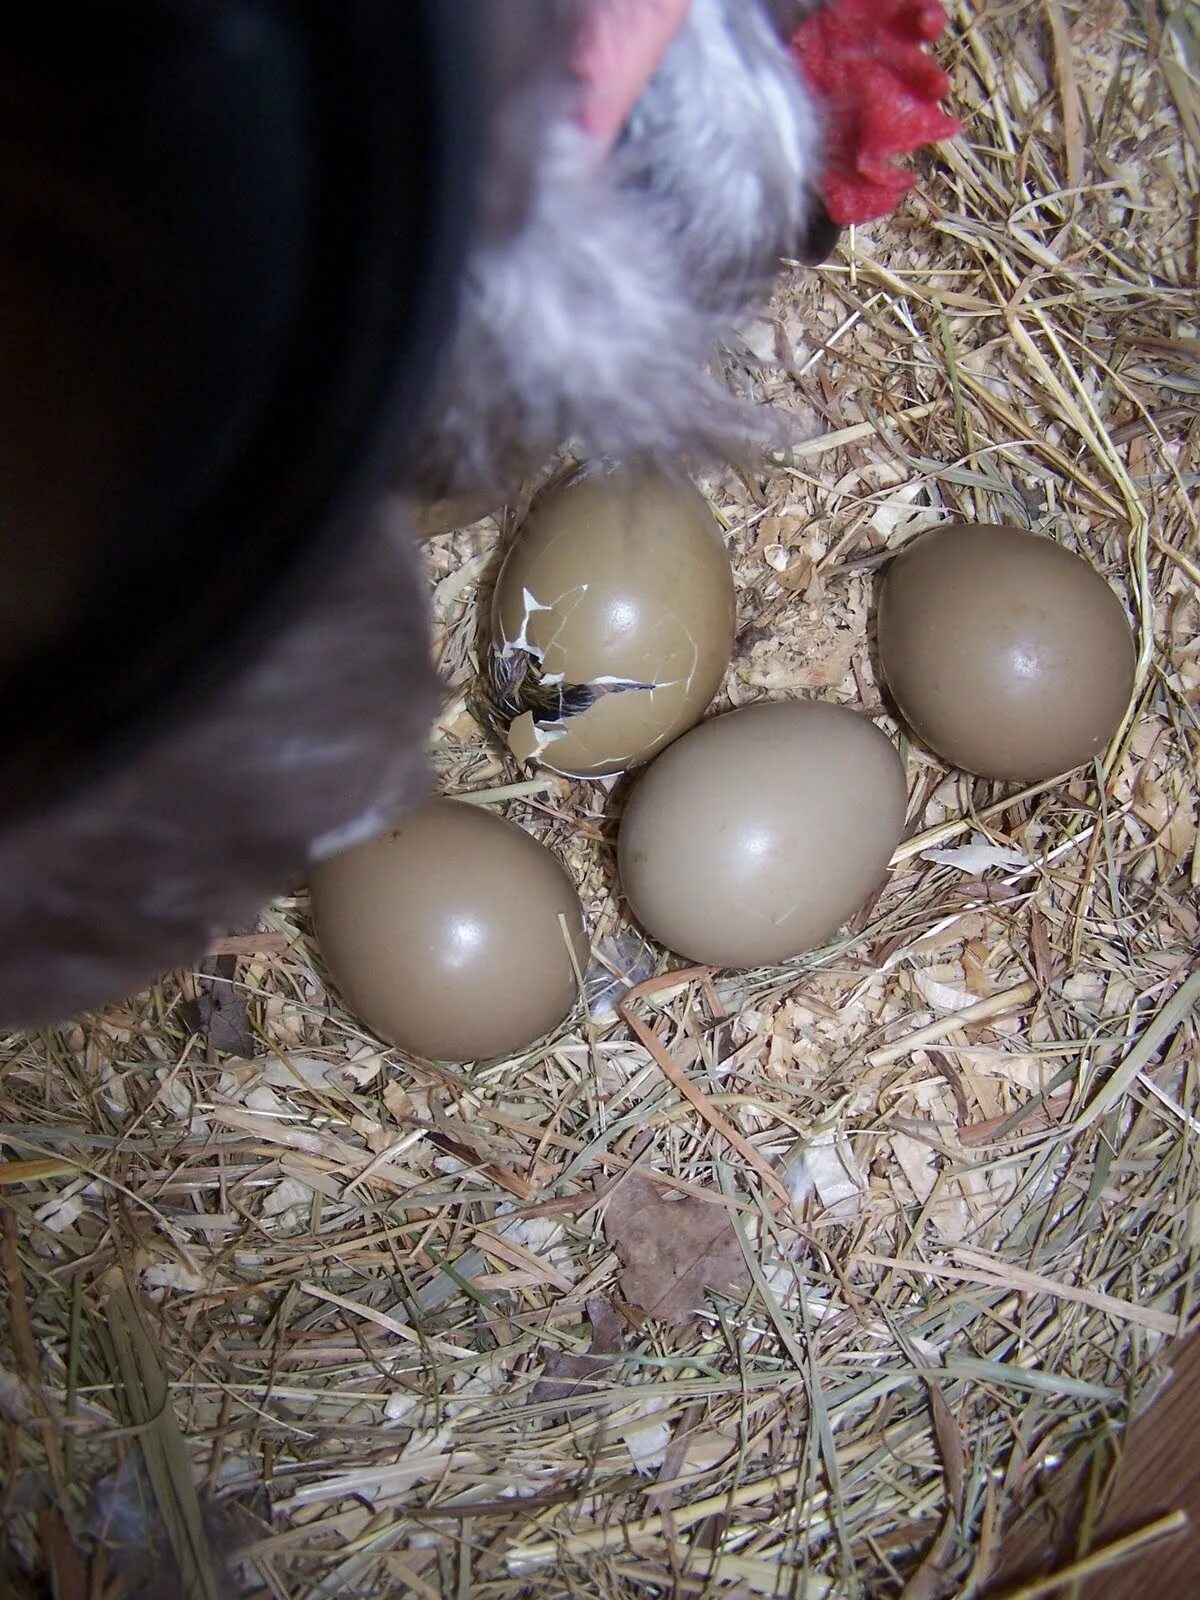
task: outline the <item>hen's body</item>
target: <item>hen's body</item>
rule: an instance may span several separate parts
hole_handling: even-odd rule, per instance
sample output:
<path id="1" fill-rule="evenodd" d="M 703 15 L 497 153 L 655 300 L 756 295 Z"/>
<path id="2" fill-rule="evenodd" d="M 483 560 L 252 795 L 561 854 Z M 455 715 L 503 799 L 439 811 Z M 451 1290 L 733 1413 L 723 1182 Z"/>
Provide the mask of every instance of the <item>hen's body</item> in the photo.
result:
<path id="1" fill-rule="evenodd" d="M 793 21 L 794 0 L 696 0 L 615 143 L 582 98 L 578 43 L 593 0 L 510 0 L 483 6 L 489 125 L 478 218 L 456 335 L 442 370 L 417 460 L 416 487 L 439 492 L 481 487 L 502 491 L 570 437 L 595 454 L 663 457 L 721 452 L 752 435 L 759 422 L 705 368 L 735 318 L 768 286 L 780 256 L 799 251 L 813 213 L 811 180 L 818 139 L 816 118 L 777 32 L 776 12 Z M 382 524 L 347 557 L 343 570 L 237 682 L 218 692 L 195 718 L 61 809 L 10 832 L 0 844 L 0 1020 L 46 1022 L 120 995 L 196 954 L 212 931 L 250 916 L 312 857 L 377 827 L 424 793 L 423 744 L 436 704 L 420 573 L 404 536 Z M 640 58 L 654 64 L 662 40 Z"/>

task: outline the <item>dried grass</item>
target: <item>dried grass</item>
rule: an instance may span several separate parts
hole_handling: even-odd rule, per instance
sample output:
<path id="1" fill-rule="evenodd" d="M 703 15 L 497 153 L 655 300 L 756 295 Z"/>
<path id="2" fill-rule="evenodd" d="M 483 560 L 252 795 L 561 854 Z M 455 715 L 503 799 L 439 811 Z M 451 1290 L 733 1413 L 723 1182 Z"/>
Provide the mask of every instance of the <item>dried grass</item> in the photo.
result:
<path id="1" fill-rule="evenodd" d="M 300 898 L 271 907 L 256 932 L 226 941 L 260 1048 L 254 1060 L 211 1060 L 183 1020 L 194 974 L 66 1030 L 4 1041 L 0 1077 L 0 1198 L 9 1222 L 0 1384 L 4 1517 L 14 1575 L 45 1551 L 60 1587 L 81 1571 L 68 1547 L 163 1522 L 181 1572 L 165 1592 L 204 1596 L 231 1536 L 250 1592 L 300 1600 L 345 1596 L 983 1595 L 1004 1522 L 1073 1443 L 1125 1419 L 1168 1341 L 1194 1318 L 1200 1215 L 1197 909 L 1198 622 L 1200 57 L 1193 13 L 1125 0 L 961 2 L 948 52 L 967 136 L 928 169 L 921 198 L 815 275 L 797 275 L 748 335 L 742 378 L 820 427 L 786 462 L 711 482 L 735 551 L 743 629 L 727 699 L 810 692 L 877 710 L 909 763 L 913 828 L 888 887 L 846 936 L 787 969 L 646 984 L 618 1016 L 610 990 L 661 970 L 620 918 L 612 877 L 613 798 L 603 787 L 517 779 L 470 716 L 475 600 L 496 543 L 492 523 L 430 544 L 441 664 L 454 686 L 435 749 L 446 787 L 505 806 L 563 856 L 583 885 L 596 934 L 595 1020 L 525 1059 L 452 1072 L 387 1054 L 325 993 Z M 1136 712 L 1096 771 L 1016 794 L 948 772 L 885 718 L 868 641 L 874 576 L 887 553 L 921 526 L 949 517 L 1022 521 L 1083 551 L 1126 598 L 1142 629 Z M 632 1166 L 674 1192 L 725 1197 L 753 1286 L 680 1328 L 629 1318 L 625 1358 L 563 1406 L 533 1393 L 549 1356 L 586 1349 L 585 1302 L 615 1295 L 616 1261 L 598 1224 L 603 1193 Z"/>

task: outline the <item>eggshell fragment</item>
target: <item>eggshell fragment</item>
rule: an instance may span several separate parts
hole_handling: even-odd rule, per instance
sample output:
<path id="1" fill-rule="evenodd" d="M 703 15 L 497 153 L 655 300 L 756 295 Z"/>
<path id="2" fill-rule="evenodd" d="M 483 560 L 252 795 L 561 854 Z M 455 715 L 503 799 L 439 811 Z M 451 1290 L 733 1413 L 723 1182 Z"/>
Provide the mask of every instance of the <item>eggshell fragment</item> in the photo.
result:
<path id="1" fill-rule="evenodd" d="M 620 829 L 618 853 L 621 884 L 632 912 L 647 932 L 680 955 L 715 966 L 748 967 L 776 964 L 821 943 L 854 913 L 883 879 L 905 821 L 906 787 L 902 765 L 888 738 L 860 714 L 819 701 L 751 705 L 706 722 L 674 743 L 640 779 L 628 803 Z"/>
<path id="2" fill-rule="evenodd" d="M 313 870 L 310 886 L 315 930 L 325 960 L 346 1005 L 374 1031 L 414 1055 L 433 1060 L 466 1062 L 519 1052 L 555 1028 L 571 1010 L 578 992 L 577 972 L 587 969 L 588 947 L 578 895 L 558 859 L 521 829 L 479 806 L 443 799 L 428 803 L 384 837 L 330 859 Z"/>
<path id="3" fill-rule="evenodd" d="M 1050 539 L 1007 526 L 952 524 L 921 535 L 892 561 L 881 590 L 878 624 L 880 661 L 890 692 L 917 736 L 945 760 L 969 772 L 998 779 L 1037 781 L 1077 768 L 1105 750 L 1128 706 L 1134 683 L 1135 647 L 1123 606 L 1088 562 Z"/>
<path id="4" fill-rule="evenodd" d="M 494 592 L 490 670 L 493 700 L 517 759 L 573 776 L 612 775 L 649 759 L 700 718 L 719 688 L 732 651 L 736 614 L 733 578 L 721 531 L 706 501 L 691 484 L 647 469 L 624 471 L 587 469 L 536 506 L 508 553 Z"/>

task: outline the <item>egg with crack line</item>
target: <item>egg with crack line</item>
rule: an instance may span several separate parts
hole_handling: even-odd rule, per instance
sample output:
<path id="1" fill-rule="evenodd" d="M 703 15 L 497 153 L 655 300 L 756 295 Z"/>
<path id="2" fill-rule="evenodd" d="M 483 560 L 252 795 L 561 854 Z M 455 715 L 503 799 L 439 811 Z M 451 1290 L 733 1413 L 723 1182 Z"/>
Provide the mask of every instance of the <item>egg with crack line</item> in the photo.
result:
<path id="1" fill-rule="evenodd" d="M 535 507 L 507 554 L 494 591 L 488 668 L 490 700 L 517 760 L 577 777 L 600 777 L 645 763 L 700 719 L 720 687 L 732 652 L 737 613 L 733 577 L 722 533 L 708 502 L 690 482 L 648 468 L 617 470 L 584 468 Z"/>

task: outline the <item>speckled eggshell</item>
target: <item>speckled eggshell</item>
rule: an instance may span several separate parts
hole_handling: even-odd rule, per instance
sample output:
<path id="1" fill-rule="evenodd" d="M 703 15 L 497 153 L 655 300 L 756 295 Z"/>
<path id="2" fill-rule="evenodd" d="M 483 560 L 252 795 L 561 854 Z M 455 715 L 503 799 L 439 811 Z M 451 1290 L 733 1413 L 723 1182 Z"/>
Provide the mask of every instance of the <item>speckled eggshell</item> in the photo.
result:
<path id="1" fill-rule="evenodd" d="M 559 860 L 523 830 L 479 806 L 443 799 L 428 803 L 386 836 L 332 858 L 313 871 L 310 884 L 316 938 L 342 1000 L 372 1030 L 415 1056 L 437 1061 L 466 1062 L 521 1052 L 555 1028 L 570 1013 L 578 993 L 576 969 L 587 970 L 588 948 L 578 896 Z"/>
<path id="2" fill-rule="evenodd" d="M 844 923 L 882 882 L 905 821 L 906 789 L 903 767 L 889 739 L 866 718 L 850 710 L 820 702 L 785 702 L 752 705 L 710 720 L 679 739 L 641 777 L 628 802 L 620 830 L 618 853 L 621 884 L 631 912 L 653 938 L 691 960 L 724 967 L 772 966 L 821 943 Z"/>
<path id="3" fill-rule="evenodd" d="M 736 618 L 733 578 L 720 527 L 706 501 L 691 483 L 652 472 L 585 469 L 535 507 L 506 557 L 494 592 L 490 672 L 494 705 L 508 725 L 508 741 L 518 759 L 573 776 L 590 777 L 614 774 L 646 761 L 699 719 L 721 685 L 731 655 Z"/>
<path id="4" fill-rule="evenodd" d="M 888 687 L 900 711 L 920 739 L 950 764 L 986 777 L 1034 782 L 1068 772 L 1103 752 L 1128 708 L 1135 675 L 1135 644 L 1121 602 L 1091 565 L 1053 540 L 1008 526 L 953 524 L 920 535 L 893 560 L 881 588 L 878 621 L 879 658 Z"/>

